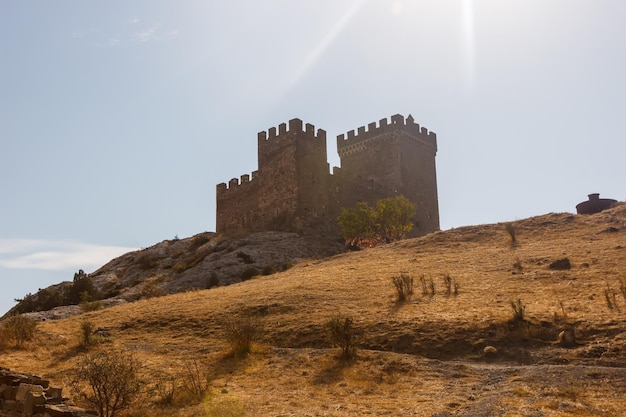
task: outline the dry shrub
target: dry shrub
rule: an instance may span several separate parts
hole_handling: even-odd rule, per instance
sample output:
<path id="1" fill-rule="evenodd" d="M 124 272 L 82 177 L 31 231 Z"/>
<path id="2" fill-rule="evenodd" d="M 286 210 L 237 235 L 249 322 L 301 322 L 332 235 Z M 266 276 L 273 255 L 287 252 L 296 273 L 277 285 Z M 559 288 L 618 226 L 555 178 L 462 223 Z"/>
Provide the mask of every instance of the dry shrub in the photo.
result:
<path id="1" fill-rule="evenodd" d="M 142 385 L 138 376 L 138 372 L 141 365 L 131 354 L 113 351 L 100 351 L 81 357 L 77 365 L 74 378 L 70 383 L 70 387 L 84 400 L 96 409 L 101 417 L 114 417 L 118 411 L 128 408 L 134 401 L 140 393 Z"/>
<path id="2" fill-rule="evenodd" d="M 344 360 L 348 360 L 356 358 L 357 350 L 357 329 L 355 328 L 353 318 L 346 316 L 336 316 L 327 323 L 330 341 L 333 346 L 341 348 L 339 357 Z"/>
<path id="3" fill-rule="evenodd" d="M 397 296 L 397 300 L 400 302 L 410 299 L 413 294 L 413 287 L 414 281 L 413 277 L 403 274 L 399 276 L 392 277 L 392 282 L 396 290 Z"/>
<path id="4" fill-rule="evenodd" d="M 522 299 L 519 299 L 516 301 L 511 300 L 510 303 L 512 309 L 513 315 L 512 321 L 517 323 L 522 322 L 525 320 L 525 306 L 521 300 Z"/>
<path id="5" fill-rule="evenodd" d="M 245 356 L 251 352 L 254 344 L 259 341 L 263 331 L 261 323 L 257 320 L 250 317 L 232 317 L 224 321 L 223 326 L 225 338 L 230 346 L 230 354 L 236 357 Z"/>
<path id="6" fill-rule="evenodd" d="M 459 285 L 450 275 L 446 274 L 444 277 L 445 295 L 448 296 L 452 295 L 457 296 L 458 294 L 459 289 Z M 434 289 L 433 292 L 434 294 Z"/>
<path id="7" fill-rule="evenodd" d="M 81 347 L 87 349 L 92 346 L 94 342 L 93 335 L 94 326 L 93 323 L 87 320 L 83 320 L 80 327 L 81 333 Z"/>
<path id="8" fill-rule="evenodd" d="M 616 294 L 615 290 L 607 283 L 604 292 L 605 298 L 607 305 L 607 306 L 610 310 L 615 309 L 619 310 L 619 306 L 617 305 Z"/>
<path id="9" fill-rule="evenodd" d="M 211 380 L 211 374 L 209 371 L 208 367 L 202 366 L 197 359 L 193 359 L 184 363 L 182 377 L 182 390 L 194 400 L 198 401 L 202 400 L 209 388 Z"/>
<path id="10" fill-rule="evenodd" d="M 510 243 L 511 247 L 515 247 L 517 244 L 517 229 L 514 224 L 510 223 L 506 223 L 508 224 L 505 224 L 505 229 L 511 240 Z"/>
<path id="11" fill-rule="evenodd" d="M 7 342 L 12 342 L 16 349 L 22 348 L 25 342 L 32 340 L 36 326 L 36 321 L 25 316 L 21 315 L 14 315 L 2 321 L 0 329 L 0 340 L 3 340 Z"/>

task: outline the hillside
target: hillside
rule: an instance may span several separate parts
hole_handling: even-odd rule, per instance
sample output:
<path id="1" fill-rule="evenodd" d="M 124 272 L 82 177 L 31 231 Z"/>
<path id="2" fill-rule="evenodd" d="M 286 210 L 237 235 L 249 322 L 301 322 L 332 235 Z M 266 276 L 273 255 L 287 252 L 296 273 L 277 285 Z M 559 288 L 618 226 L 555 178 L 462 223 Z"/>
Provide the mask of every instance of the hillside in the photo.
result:
<path id="1" fill-rule="evenodd" d="M 245 415 L 250 416 L 495 416 L 614 416 L 623 414 L 626 395 L 626 301 L 623 287 L 626 282 L 626 204 L 622 204 L 596 215 L 549 214 L 514 222 L 517 242 L 514 246 L 502 223 L 458 228 L 363 251 L 337 255 L 324 259 L 304 260 L 288 270 L 230 285 L 136 301 L 60 320 L 39 323 L 35 340 L 22 350 L 3 349 L 0 366 L 40 374 L 60 384 L 84 352 L 79 348 L 81 320 L 91 321 L 108 340 L 92 350 L 117 348 L 131 351 L 143 364 L 143 377 L 154 389 L 159 381 L 182 380 L 186 363 L 193 358 L 211 371 L 211 391 L 203 404 L 158 405 L 159 391 L 155 389 L 131 416 Z M 358 360 L 347 363 L 339 362 L 326 336 L 326 322 L 339 314 L 351 316 L 360 332 Z M 227 356 L 228 346 L 223 334 L 226 319 L 254 319 L 263 330 L 259 348 L 248 357 L 236 359 Z M 406 302 L 397 302 L 391 278 L 404 273 L 415 278 L 415 295 Z M 525 304 L 525 322 L 513 322 L 511 301 Z M 557 343 L 559 332 L 573 328 L 577 341 L 569 346 Z M 458 295 L 444 293 L 445 274 L 459 284 Z M 435 284 L 435 294 L 422 294 L 420 277 Z M 570 269 L 554 269 L 551 264 L 567 257 Z"/>
<path id="2" fill-rule="evenodd" d="M 308 237 L 286 232 L 261 232 L 237 236 L 222 236 L 208 231 L 189 238 L 166 240 L 147 248 L 125 254 L 112 260 L 89 275 L 100 303 L 107 306 L 185 291 L 228 285 L 245 280 L 257 275 L 266 275 L 289 268 L 294 264 L 305 259 L 324 258 L 346 250 L 340 241 L 326 238 Z M 50 299 L 61 300 L 71 287 L 73 282 L 67 281 L 46 288 L 22 300 L 5 315 L 36 312 L 28 315 L 38 320 L 59 318 L 82 312 L 77 305 L 52 308 Z M 59 304 L 77 304 L 64 302 Z"/>

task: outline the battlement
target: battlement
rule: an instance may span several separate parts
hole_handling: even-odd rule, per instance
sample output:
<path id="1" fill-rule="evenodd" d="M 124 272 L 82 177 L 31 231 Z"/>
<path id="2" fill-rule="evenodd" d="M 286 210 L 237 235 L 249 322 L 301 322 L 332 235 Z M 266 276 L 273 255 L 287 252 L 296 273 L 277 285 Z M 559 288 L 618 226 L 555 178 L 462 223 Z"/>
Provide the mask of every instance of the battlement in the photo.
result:
<path id="1" fill-rule="evenodd" d="M 384 134 L 395 131 L 401 130 L 430 146 L 434 147 L 435 151 L 437 146 L 436 138 L 436 134 L 414 122 L 414 118 L 410 115 L 406 118 L 399 114 L 391 116 L 390 124 L 386 117 L 380 120 L 378 126 L 375 122 L 367 124 L 367 131 L 365 126 L 359 127 L 355 134 L 355 130 L 347 131 L 347 137 L 343 134 L 337 136 L 337 145 L 338 151 L 341 155 L 343 149 L 348 147 L 362 149 L 359 145 L 366 141 L 374 139 Z"/>
<path id="2" fill-rule="evenodd" d="M 241 175 L 240 178 L 233 178 L 227 183 L 220 183 L 216 185 L 217 193 L 220 194 L 226 192 L 230 190 L 235 190 L 240 188 L 238 187 L 244 186 L 252 182 L 258 175 L 258 171 L 253 171 L 251 175 L 245 174 Z"/>
<path id="3" fill-rule="evenodd" d="M 324 143 L 326 140 L 326 131 L 319 129 L 315 133 L 315 126 L 311 124 L 307 123 L 304 130 L 302 119 L 294 118 L 289 121 L 288 130 L 286 123 L 281 123 L 278 127 L 278 132 L 276 127 L 272 127 L 268 129 L 268 132 L 262 131 L 258 133 L 258 141 L 259 151 L 266 150 L 270 150 L 275 147 L 279 147 L 299 138 L 308 139 L 315 139 Z"/>
<path id="4" fill-rule="evenodd" d="M 419 208 L 414 220 L 418 228 L 413 234 L 418 235 L 438 230 L 439 224 L 435 162 L 437 147 L 436 134 L 418 125 L 410 115 L 406 117 L 397 114 L 337 136 L 337 148 L 341 161 L 341 168 L 335 166 L 330 174 L 327 157 L 326 132 L 297 118 L 258 133 L 258 169 L 250 175 L 246 174 L 217 185 L 216 196 L 216 228 L 219 233 L 243 231 L 283 230 L 332 234 L 340 232 L 336 220 L 343 208 L 353 206 L 361 200 L 373 205 L 376 200 L 402 194 Z"/>

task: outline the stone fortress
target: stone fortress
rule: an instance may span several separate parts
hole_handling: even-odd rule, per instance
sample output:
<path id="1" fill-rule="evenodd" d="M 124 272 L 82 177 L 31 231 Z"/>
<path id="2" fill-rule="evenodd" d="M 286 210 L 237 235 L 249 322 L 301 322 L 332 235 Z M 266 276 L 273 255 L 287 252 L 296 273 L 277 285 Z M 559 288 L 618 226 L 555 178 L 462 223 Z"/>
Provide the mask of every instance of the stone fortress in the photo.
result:
<path id="1" fill-rule="evenodd" d="M 339 234 L 337 220 L 342 208 L 353 207 L 361 200 L 373 205 L 378 199 L 403 195 L 416 205 L 415 226 L 412 236 L 418 236 L 439 230 L 439 216 L 435 159 L 437 148 L 436 134 L 418 125 L 410 115 L 406 118 L 398 114 L 391 117 L 390 122 L 386 119 L 337 137 L 337 148 L 342 168 L 334 167 L 331 174 L 327 159 L 326 132 L 309 124 L 305 125 L 297 118 L 263 132 L 258 133 L 258 170 L 218 185 L 216 199 L 216 233 L 234 233 L 264 231 L 289 231 L 307 234 Z"/>

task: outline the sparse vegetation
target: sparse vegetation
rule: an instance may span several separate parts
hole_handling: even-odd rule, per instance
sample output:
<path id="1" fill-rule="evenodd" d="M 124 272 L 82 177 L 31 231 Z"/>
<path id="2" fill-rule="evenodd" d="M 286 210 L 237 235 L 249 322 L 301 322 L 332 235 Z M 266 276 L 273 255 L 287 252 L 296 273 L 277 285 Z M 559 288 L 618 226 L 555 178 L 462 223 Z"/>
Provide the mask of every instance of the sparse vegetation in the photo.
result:
<path id="1" fill-rule="evenodd" d="M 404 238 L 406 234 L 412 230 L 414 226 L 412 220 L 416 210 L 415 206 L 404 196 L 377 200 L 376 207 L 371 207 L 365 202 L 360 202 L 353 208 L 344 208 L 338 218 L 338 222 L 342 230 L 342 236 L 354 246 L 363 247 L 374 245 L 380 243 L 389 242 Z"/>
<path id="2" fill-rule="evenodd" d="M 443 281 L 444 279 L 445 295 L 449 296 L 453 295 L 457 297 L 459 289 L 459 285 L 449 274 L 445 274 Z M 434 286 L 433 288 L 433 294 L 434 292 Z"/>
<path id="3" fill-rule="evenodd" d="M 400 302 L 408 300 L 413 294 L 413 290 L 414 278 L 408 275 L 402 274 L 401 275 L 392 277 L 392 282 L 396 290 L 397 296 L 397 300 Z"/>
<path id="4" fill-rule="evenodd" d="M 192 359 L 185 362 L 183 366 L 182 379 L 182 387 L 186 394 L 190 396 L 193 401 L 201 401 L 210 387 L 211 377 L 208 367 L 204 366 L 196 359 Z"/>
<path id="5" fill-rule="evenodd" d="M 85 312 L 89 312 L 98 310 L 104 307 L 101 301 L 84 301 L 86 302 L 81 302 L 79 305 L 82 311 Z"/>
<path id="6" fill-rule="evenodd" d="M 25 342 L 32 340 L 33 338 L 37 323 L 34 320 L 22 315 L 17 314 L 9 317 L 0 322 L 0 339 L 12 343 L 17 350 L 23 347 Z"/>
<path id="7" fill-rule="evenodd" d="M 525 306 L 521 300 L 522 299 L 519 299 L 516 301 L 511 300 L 510 303 L 513 314 L 513 316 L 512 321 L 516 323 L 524 322 L 525 320 Z"/>
<path id="8" fill-rule="evenodd" d="M 510 238 L 510 243 L 511 247 L 515 247 L 517 244 L 517 227 L 512 223 L 506 223 L 505 225 L 505 229 Z"/>
<path id="9" fill-rule="evenodd" d="M 331 344 L 336 347 L 340 347 L 340 359 L 345 360 L 350 360 L 356 358 L 357 352 L 357 329 L 355 328 L 353 319 L 348 316 L 343 316 L 339 315 L 330 320 L 327 325 Z"/>
<path id="10" fill-rule="evenodd" d="M 503 224 L 460 227 L 374 249 L 319 260 L 313 257 L 288 272 L 227 287 L 247 267 L 279 266 L 289 257 L 266 257 L 250 247 L 236 245 L 223 264 L 207 265 L 195 287 L 204 287 L 213 270 L 224 286 L 212 291 L 188 291 L 155 300 L 130 302 L 85 315 L 39 322 L 32 342 L 25 343 L 26 350 L 14 350 L 0 339 L 2 366 L 27 372 L 42 372 L 52 386 L 67 385 L 62 377 L 86 354 L 124 347 L 145 365 L 139 374 L 152 388 L 145 400 L 117 413 L 129 417 L 220 416 L 244 414 L 257 416 L 300 415 L 303 409 L 312 415 L 392 415 L 415 410 L 416 403 L 426 414 L 516 415 L 525 410 L 535 414 L 618 415 L 623 412 L 622 367 L 626 360 L 626 317 L 621 283 L 626 269 L 623 238 L 623 219 L 613 215 L 577 216 L 554 214 L 519 221 L 521 246 L 511 251 Z M 246 359 L 232 359 L 221 321 L 224 316 L 238 319 L 253 317 L 263 324 L 263 334 Z M 338 311 L 352 319 L 359 361 L 338 361 L 342 349 L 330 342 L 328 322 Z M 210 386 L 198 402 L 184 388 L 184 363 L 196 358 L 200 373 L 210 372 Z M 414 277 L 414 293 L 410 303 L 396 305 L 392 277 L 401 273 Z M 97 326 L 89 352 L 79 349 L 81 321 L 87 318 Z M 138 268 L 134 266 L 126 273 L 114 273 L 104 288 L 125 288 Z M 549 271 L 548 264 L 566 256 L 577 264 L 569 271 Z M 607 309 L 604 291 L 609 283 L 620 311 Z M 257 264 L 244 265 L 235 255 L 238 250 L 254 255 Z M 523 321 L 515 322 L 512 300 L 524 307 Z M 573 380 L 585 390 L 570 396 L 568 386 Z M 154 274 L 140 282 L 131 295 L 140 295 L 142 285 L 151 281 Z M 609 223 L 620 227 L 620 233 L 602 233 Z M 511 275 L 516 261 L 523 264 L 523 275 Z M 464 288 L 459 298 L 453 298 L 455 280 Z M 109 330 L 114 339 L 105 345 L 98 342 Z M 162 264 L 172 265 L 188 255 L 184 253 Z M 177 277 L 170 271 L 172 280 L 191 281 L 191 276 Z M 103 284 L 105 276 L 93 275 L 94 283 Z M 181 241 L 170 249 L 176 252 L 186 244 Z M 438 293 L 431 297 L 431 276 Z M 209 250 L 209 243 L 196 252 Z M 485 385 L 489 391 L 473 389 Z"/>
<path id="11" fill-rule="evenodd" d="M 250 317 L 231 317 L 223 322 L 223 329 L 225 337 L 230 347 L 230 354 L 235 357 L 245 356 L 252 352 L 254 344 L 259 341 L 263 331 L 263 327 L 259 321 Z"/>
<path id="12" fill-rule="evenodd" d="M 96 409 L 101 417 L 113 417 L 120 411 L 129 407 L 137 397 L 141 390 L 142 385 L 139 378 L 140 363 L 130 354 L 113 351 L 100 351 L 86 355 L 79 359 L 75 373 L 75 377 L 69 384 L 77 395 Z"/>
<path id="13" fill-rule="evenodd" d="M 607 282 L 605 290 L 604 288 L 604 294 L 607 306 L 610 310 L 614 309 L 619 310 L 619 307 L 617 303 L 615 290 L 614 290 Z"/>
<path id="14" fill-rule="evenodd" d="M 80 325 L 81 337 L 81 348 L 87 349 L 92 346 L 93 342 L 94 342 L 93 335 L 94 326 L 93 323 L 87 320 L 83 320 Z"/>
<path id="15" fill-rule="evenodd" d="M 200 234 L 193 237 L 192 240 L 189 250 L 192 251 L 198 250 L 197 249 L 210 241 L 210 237 L 208 235 L 204 234 Z"/>
<path id="16" fill-rule="evenodd" d="M 241 273 L 240 277 L 241 281 L 245 281 L 259 275 L 259 273 L 257 269 L 253 267 L 248 267 L 250 268 L 247 268 Z"/>
<path id="17" fill-rule="evenodd" d="M 430 278 L 427 280 L 425 276 L 421 274 L 420 278 L 420 282 L 422 290 L 422 295 L 425 296 L 431 296 L 431 297 L 435 295 L 435 286 L 434 282 L 432 278 Z"/>

